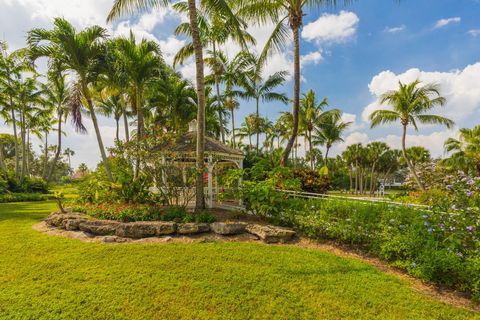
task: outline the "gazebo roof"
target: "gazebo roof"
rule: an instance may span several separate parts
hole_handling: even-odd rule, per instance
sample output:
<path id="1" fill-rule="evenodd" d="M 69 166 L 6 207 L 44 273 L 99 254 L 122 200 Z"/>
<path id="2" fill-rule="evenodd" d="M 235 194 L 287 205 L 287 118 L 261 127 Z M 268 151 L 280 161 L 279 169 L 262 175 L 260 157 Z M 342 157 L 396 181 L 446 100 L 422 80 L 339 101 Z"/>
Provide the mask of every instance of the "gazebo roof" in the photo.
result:
<path id="1" fill-rule="evenodd" d="M 190 131 L 181 136 L 176 139 L 175 143 L 171 144 L 160 145 L 154 148 L 155 151 L 167 150 L 170 152 L 181 154 L 195 154 L 196 150 L 196 141 L 197 139 L 195 131 Z M 232 157 L 244 159 L 244 155 L 242 151 L 232 148 L 213 138 L 205 136 L 205 151 L 206 155 L 215 155 Z"/>

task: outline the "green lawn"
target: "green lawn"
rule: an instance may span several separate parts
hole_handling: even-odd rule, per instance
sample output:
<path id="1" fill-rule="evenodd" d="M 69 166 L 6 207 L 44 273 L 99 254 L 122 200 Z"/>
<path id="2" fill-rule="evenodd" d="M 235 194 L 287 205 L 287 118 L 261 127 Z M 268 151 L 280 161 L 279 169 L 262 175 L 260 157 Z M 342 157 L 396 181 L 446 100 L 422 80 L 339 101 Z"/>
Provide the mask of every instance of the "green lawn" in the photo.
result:
<path id="1" fill-rule="evenodd" d="M 392 276 L 386 275 L 365 264 L 318 251 L 292 247 L 242 243 L 169 244 L 142 245 L 138 244 L 109 245 L 85 243 L 76 240 L 44 235 L 31 229 L 31 225 L 41 220 L 54 208 L 54 203 L 31 203 L 0 204 L 0 319 L 480 319 L 478 315 L 437 302 L 414 292 L 402 281 Z"/>

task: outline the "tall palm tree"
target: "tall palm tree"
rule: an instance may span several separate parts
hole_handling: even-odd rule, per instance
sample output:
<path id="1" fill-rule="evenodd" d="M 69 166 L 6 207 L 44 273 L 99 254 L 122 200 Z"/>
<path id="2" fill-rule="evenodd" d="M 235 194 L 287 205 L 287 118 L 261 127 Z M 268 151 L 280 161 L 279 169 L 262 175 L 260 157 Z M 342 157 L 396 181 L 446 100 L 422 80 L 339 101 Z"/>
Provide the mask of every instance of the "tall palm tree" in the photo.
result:
<path id="1" fill-rule="evenodd" d="M 331 115 L 333 116 L 340 117 L 341 112 L 337 109 L 333 109 L 328 111 L 323 111 L 328 105 L 328 100 L 325 96 L 319 103 L 316 99 L 315 92 L 311 89 L 304 95 L 300 101 L 299 118 L 299 126 L 303 132 L 304 137 L 308 142 L 310 152 L 313 149 L 312 134 L 315 128 L 321 125 L 323 121 Z M 310 165 L 313 170 L 313 157 L 310 157 Z"/>
<path id="2" fill-rule="evenodd" d="M 286 94 L 275 92 L 274 89 L 279 86 L 283 85 L 288 75 L 287 71 L 276 72 L 266 78 L 263 76 L 265 63 L 253 54 L 248 54 L 247 58 L 252 68 L 247 72 L 246 76 L 240 84 L 243 90 L 236 90 L 233 94 L 247 100 L 254 99 L 256 104 L 256 115 L 257 119 L 260 119 L 259 106 L 260 100 L 262 103 L 278 101 L 285 104 L 288 103 L 289 99 Z M 255 128 L 256 132 L 256 151 L 259 152 L 259 144 L 260 126 Z"/>
<path id="3" fill-rule="evenodd" d="M 344 132 L 351 124 L 351 122 L 346 122 L 342 121 L 341 117 L 336 113 L 328 113 L 327 116 L 321 118 L 318 126 L 314 130 L 313 145 L 323 145 L 326 147 L 325 158 L 325 165 L 328 165 L 327 161 L 329 152 L 332 146 L 336 143 L 344 141 L 342 137 Z"/>
<path id="4" fill-rule="evenodd" d="M 371 163 L 370 184 L 370 194 L 374 194 L 375 184 L 375 170 L 378 163 L 384 154 L 389 150 L 390 150 L 389 146 L 385 143 L 376 141 L 368 144 L 366 146 L 369 159 Z"/>
<path id="5" fill-rule="evenodd" d="M 112 176 L 95 111 L 95 107 L 92 97 L 92 86 L 101 72 L 101 68 L 105 59 L 105 47 L 103 41 L 106 37 L 107 33 L 106 29 L 98 26 L 93 26 L 78 32 L 75 29 L 69 22 L 61 18 L 54 19 L 54 26 L 52 30 L 40 29 L 34 29 L 29 32 L 27 40 L 34 59 L 44 56 L 61 65 L 61 68 L 75 76 L 75 83 L 71 89 L 70 102 L 72 110 L 73 120 L 78 122 L 81 118 L 80 110 L 84 101 L 92 119 L 98 144 L 108 179 L 113 182 Z"/>
<path id="6" fill-rule="evenodd" d="M 288 141 L 281 163 L 286 165 L 292 148 L 297 138 L 299 122 L 300 82 L 300 32 L 303 25 L 304 10 L 307 8 L 315 9 L 324 6 L 334 6 L 338 2 L 335 0 L 265 0 L 261 1 L 255 0 L 247 0 L 239 13 L 246 18 L 262 24 L 273 22 L 275 26 L 274 30 L 267 41 L 262 53 L 260 59 L 266 59 L 269 54 L 275 51 L 280 51 L 290 42 L 289 35 L 291 30 L 293 37 L 293 50 L 294 56 L 293 60 L 294 70 L 294 84 L 293 107 L 292 113 L 293 117 L 293 122 L 291 135 Z M 344 0 L 343 3 L 349 3 L 349 0 Z"/>
<path id="7" fill-rule="evenodd" d="M 204 189 L 204 183 L 203 174 L 205 170 L 204 156 L 205 144 L 205 94 L 204 71 L 203 47 L 200 35 L 197 6 L 195 0 L 187 0 L 188 13 L 192 39 L 192 43 L 195 59 L 196 73 L 197 105 L 198 106 L 197 119 L 196 164 L 197 173 L 196 178 L 196 202 L 195 209 L 197 212 L 205 208 Z M 115 0 L 112 8 L 106 20 L 111 21 L 123 14 L 128 13 L 134 13 L 156 6 L 164 6 L 168 5 L 170 1 L 166 0 Z M 213 0 L 203 2 L 206 11 L 216 11 L 227 17 L 231 18 L 235 22 L 229 3 L 225 0 Z"/>
<path id="8" fill-rule="evenodd" d="M 66 148 L 63 153 L 63 154 L 67 156 L 69 165 L 69 171 L 71 175 L 73 172 L 73 170 L 71 164 L 71 157 L 75 155 L 75 153 L 72 149 L 68 148 Z"/>
<path id="9" fill-rule="evenodd" d="M 454 168 L 459 168 L 467 172 L 480 176 L 480 124 L 472 129 L 466 128 L 460 129 L 460 135 L 459 139 L 451 138 L 447 139 L 444 145 L 445 151 L 451 153 L 450 157 L 444 160 L 444 163 Z"/>
<path id="10" fill-rule="evenodd" d="M 57 163 L 61 153 L 62 145 L 62 123 L 66 120 L 67 116 L 70 111 L 69 104 L 70 92 L 70 88 L 67 83 L 66 75 L 59 70 L 52 68 L 48 75 L 48 82 L 45 88 L 44 93 L 46 97 L 46 102 L 52 106 L 56 110 L 57 132 L 57 144 L 54 158 L 46 175 L 46 180 L 50 181 L 53 175 Z M 75 125 L 80 126 L 79 130 L 85 130 L 85 129 L 82 123 L 77 121 Z"/>
<path id="11" fill-rule="evenodd" d="M 20 166 L 19 162 L 20 158 L 19 138 L 17 124 L 17 112 L 14 100 L 16 95 L 16 87 L 20 78 L 22 73 L 28 71 L 32 71 L 32 67 L 25 58 L 25 50 L 20 49 L 8 54 L 8 47 L 6 42 L 0 41 L 0 48 L 1 52 L 0 59 L 0 86 L 3 87 L 4 97 L 2 112 L 2 115 L 7 122 L 12 124 L 14 138 L 15 154 L 15 176 L 18 180 L 20 176 Z"/>
<path id="12" fill-rule="evenodd" d="M 399 81 L 399 89 L 384 93 L 380 98 L 380 103 L 384 104 L 388 103 L 394 110 L 376 110 L 370 115 L 371 127 L 375 127 L 381 124 L 400 122 L 402 126 L 402 148 L 404 158 L 419 188 L 425 192 L 425 187 L 420 181 L 413 165 L 409 159 L 406 148 L 406 138 L 407 128 L 410 124 L 418 131 L 417 123 L 446 125 L 447 129 L 453 127 L 454 121 L 438 115 L 424 114 L 438 106 L 442 106 L 446 103 L 446 99 L 440 95 L 439 86 L 435 84 L 427 84 L 422 86 L 420 81 L 416 80 L 409 84 L 404 84 Z"/>
<path id="13" fill-rule="evenodd" d="M 113 95 L 106 97 L 106 99 L 100 99 L 97 103 L 97 112 L 102 115 L 107 116 L 113 116 L 116 125 L 115 138 L 116 141 L 120 141 L 119 134 L 119 128 L 120 120 L 123 114 L 124 108 L 122 104 L 120 95 Z"/>

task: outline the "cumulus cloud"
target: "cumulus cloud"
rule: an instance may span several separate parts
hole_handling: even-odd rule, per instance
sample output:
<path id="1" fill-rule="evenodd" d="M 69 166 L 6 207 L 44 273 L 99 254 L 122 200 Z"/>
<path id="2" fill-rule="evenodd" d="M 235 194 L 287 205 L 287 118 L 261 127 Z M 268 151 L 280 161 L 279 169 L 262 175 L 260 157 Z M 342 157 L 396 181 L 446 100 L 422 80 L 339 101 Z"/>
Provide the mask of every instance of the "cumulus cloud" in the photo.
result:
<path id="1" fill-rule="evenodd" d="M 472 36 L 475 37 L 480 36 L 480 29 L 472 29 L 467 32 L 467 33 Z"/>
<path id="2" fill-rule="evenodd" d="M 461 22 L 461 18 L 459 17 L 453 17 L 451 18 L 441 19 L 436 22 L 434 26 L 434 29 L 436 29 L 444 27 L 450 24 L 459 23 Z"/>
<path id="3" fill-rule="evenodd" d="M 375 110 L 382 108 L 388 108 L 388 106 L 381 106 L 377 99 L 384 93 L 390 90 L 394 90 L 398 88 L 398 82 L 409 83 L 418 79 L 424 83 L 435 83 L 439 84 L 441 93 L 447 100 L 446 106 L 433 111 L 448 117 L 456 121 L 460 121 L 480 110 L 480 90 L 478 90 L 478 83 L 480 83 L 480 62 L 474 64 L 466 66 L 463 70 L 455 70 L 448 72 L 432 72 L 422 71 L 416 68 L 410 69 L 405 72 L 400 74 L 396 74 L 391 71 L 384 71 L 375 76 L 369 85 L 369 89 L 376 100 L 366 107 L 362 114 L 362 120 L 367 121 L 370 114 Z"/>
<path id="4" fill-rule="evenodd" d="M 314 41 L 319 44 L 326 43 L 342 43 L 352 38 L 355 34 L 360 20 L 354 12 L 342 11 L 338 14 L 324 14 L 315 21 L 308 23 L 303 29 L 301 35 L 304 40 L 309 41 Z"/>
<path id="5" fill-rule="evenodd" d="M 404 25 L 400 25 L 402 26 L 392 27 L 386 27 L 384 30 L 384 32 L 389 33 L 397 33 L 402 31 L 406 29 L 406 26 Z"/>
<path id="6" fill-rule="evenodd" d="M 301 55 L 300 62 L 301 66 L 306 66 L 310 64 L 318 65 L 323 59 L 323 57 L 321 51 L 314 51 L 302 56 Z"/>

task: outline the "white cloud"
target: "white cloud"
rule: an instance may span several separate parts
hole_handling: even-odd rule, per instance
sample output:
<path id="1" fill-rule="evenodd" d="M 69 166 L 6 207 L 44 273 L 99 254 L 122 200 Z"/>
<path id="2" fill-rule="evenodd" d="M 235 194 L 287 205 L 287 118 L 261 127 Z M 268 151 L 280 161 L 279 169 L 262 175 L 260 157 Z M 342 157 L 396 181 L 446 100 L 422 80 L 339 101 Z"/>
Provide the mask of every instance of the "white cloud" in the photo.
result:
<path id="1" fill-rule="evenodd" d="M 468 34 L 474 37 L 480 36 L 480 29 L 472 29 L 468 31 Z"/>
<path id="2" fill-rule="evenodd" d="M 357 115 L 355 114 L 348 113 L 344 112 L 343 114 L 342 112 L 342 121 L 345 122 L 351 122 L 351 123 L 347 129 L 346 131 L 348 132 L 352 132 L 360 130 L 364 128 L 365 128 L 365 123 L 361 122 L 359 123 L 357 120 Z"/>
<path id="3" fill-rule="evenodd" d="M 436 29 L 441 28 L 453 23 L 459 23 L 461 22 L 461 18 L 459 17 L 453 17 L 451 18 L 441 19 L 437 21 L 434 27 L 434 29 Z"/>
<path id="4" fill-rule="evenodd" d="M 402 31 L 406 29 L 406 26 L 404 25 L 400 25 L 402 26 L 392 27 L 386 27 L 384 30 L 384 32 L 389 33 L 397 33 Z"/>
<path id="5" fill-rule="evenodd" d="M 470 65 L 461 70 L 455 70 L 448 72 L 430 72 L 422 71 L 416 68 L 410 69 L 403 73 L 398 75 L 390 71 L 384 71 L 375 76 L 369 85 L 369 90 L 375 98 L 375 101 L 368 105 L 364 110 L 362 114 L 362 119 L 368 122 L 368 116 L 375 110 L 387 107 L 379 105 L 378 98 L 387 91 L 397 89 L 399 80 L 403 83 L 409 83 L 418 79 L 424 83 L 439 83 L 441 95 L 445 97 L 447 101 L 446 106 L 433 111 L 432 112 L 446 116 L 456 121 L 460 121 L 465 119 L 474 113 L 480 111 L 480 90 L 478 90 L 478 83 L 480 83 L 480 62 Z"/>
<path id="6" fill-rule="evenodd" d="M 314 51 L 300 57 L 300 65 L 303 67 L 308 65 L 311 64 L 317 65 L 318 64 L 323 60 L 323 57 L 321 51 Z"/>
<path id="7" fill-rule="evenodd" d="M 341 43 L 347 41 L 355 35 L 359 21 L 358 17 L 354 12 L 341 11 L 338 15 L 334 14 L 324 14 L 315 21 L 308 23 L 303 29 L 301 35 L 304 40 L 309 41 L 314 41 L 319 44 L 324 43 Z"/>

